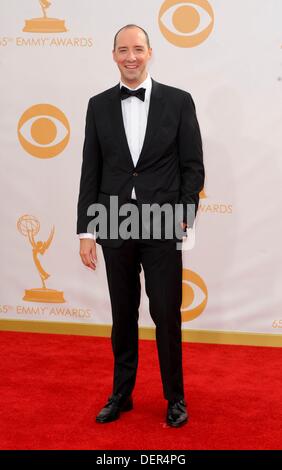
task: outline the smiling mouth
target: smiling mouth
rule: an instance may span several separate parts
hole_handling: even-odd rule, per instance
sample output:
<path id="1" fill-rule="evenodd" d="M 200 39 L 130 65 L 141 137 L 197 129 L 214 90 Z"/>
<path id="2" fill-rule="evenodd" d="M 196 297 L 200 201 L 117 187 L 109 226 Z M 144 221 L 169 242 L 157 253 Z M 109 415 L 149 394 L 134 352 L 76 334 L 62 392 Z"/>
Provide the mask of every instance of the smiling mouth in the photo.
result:
<path id="1" fill-rule="evenodd" d="M 139 67 L 136 65 L 132 66 L 125 66 L 125 68 L 130 69 L 135 69 Z"/>

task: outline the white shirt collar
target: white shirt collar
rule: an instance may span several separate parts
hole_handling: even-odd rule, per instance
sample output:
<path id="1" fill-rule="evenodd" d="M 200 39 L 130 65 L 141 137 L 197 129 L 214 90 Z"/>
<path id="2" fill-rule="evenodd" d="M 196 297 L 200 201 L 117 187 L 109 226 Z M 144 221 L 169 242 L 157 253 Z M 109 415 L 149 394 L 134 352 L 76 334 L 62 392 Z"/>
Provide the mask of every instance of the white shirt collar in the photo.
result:
<path id="1" fill-rule="evenodd" d="M 120 87 L 125 86 L 125 87 L 130 89 L 131 90 L 136 90 L 140 88 L 145 88 L 147 91 L 146 95 L 148 95 L 150 93 L 152 86 L 152 80 L 150 75 L 149 72 L 145 80 L 139 85 L 135 88 L 131 88 L 127 85 L 122 82 L 122 79 L 120 82 Z"/>

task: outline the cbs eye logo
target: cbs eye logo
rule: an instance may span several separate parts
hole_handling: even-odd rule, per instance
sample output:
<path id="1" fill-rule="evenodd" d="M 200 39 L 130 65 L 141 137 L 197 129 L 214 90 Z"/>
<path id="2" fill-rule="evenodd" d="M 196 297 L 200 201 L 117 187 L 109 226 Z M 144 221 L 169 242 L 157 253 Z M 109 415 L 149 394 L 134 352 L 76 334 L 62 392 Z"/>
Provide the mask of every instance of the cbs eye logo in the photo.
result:
<path id="1" fill-rule="evenodd" d="M 190 0 L 186 1 L 172 0 L 165 0 L 161 7 L 159 14 L 159 26 L 162 33 L 167 40 L 176 46 L 188 48 L 197 46 L 206 40 L 212 31 L 214 24 L 214 13 L 210 3 L 206 0 Z"/>
<path id="2" fill-rule="evenodd" d="M 70 134 L 70 128 L 68 120 L 62 111 L 53 105 L 47 104 L 37 104 L 26 110 L 21 117 L 18 124 L 18 138 L 23 148 L 31 155 L 38 158 L 46 159 L 55 157 L 63 151 L 69 142 Z"/>
<path id="3" fill-rule="evenodd" d="M 198 317 L 204 310 L 207 304 L 208 296 L 208 292 L 207 287 L 203 280 L 199 275 L 194 272 L 187 269 L 183 269 L 182 286 L 182 304 L 181 306 L 182 322 L 190 321 Z"/>

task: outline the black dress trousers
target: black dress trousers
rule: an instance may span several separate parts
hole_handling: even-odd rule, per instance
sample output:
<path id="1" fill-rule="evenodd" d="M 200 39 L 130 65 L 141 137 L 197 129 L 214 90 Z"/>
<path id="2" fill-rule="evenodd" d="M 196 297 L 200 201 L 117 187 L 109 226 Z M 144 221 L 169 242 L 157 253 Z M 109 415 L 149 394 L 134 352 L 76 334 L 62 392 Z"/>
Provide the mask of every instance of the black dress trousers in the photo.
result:
<path id="1" fill-rule="evenodd" d="M 177 244 L 176 240 L 157 240 L 127 239 L 119 248 L 102 246 L 105 262 L 112 309 L 113 324 L 112 329 L 112 346 L 114 357 L 114 370 L 113 393 L 127 395 L 132 393 L 135 384 L 138 360 L 138 311 L 140 303 L 140 278 L 141 266 L 143 267 L 145 280 L 145 287 L 149 300 L 150 314 L 156 326 L 156 337 L 159 361 L 164 394 L 165 399 L 172 401 L 184 398 L 183 383 L 181 326 L 182 278 L 182 251 L 176 249 Z"/>

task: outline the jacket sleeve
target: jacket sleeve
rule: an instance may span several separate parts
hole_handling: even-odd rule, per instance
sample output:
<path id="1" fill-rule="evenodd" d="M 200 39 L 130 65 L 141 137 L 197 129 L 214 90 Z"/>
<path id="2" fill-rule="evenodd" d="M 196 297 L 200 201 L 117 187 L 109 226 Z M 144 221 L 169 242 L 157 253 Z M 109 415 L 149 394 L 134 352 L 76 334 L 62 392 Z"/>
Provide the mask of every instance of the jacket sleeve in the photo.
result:
<path id="1" fill-rule="evenodd" d="M 97 202 L 101 178 L 102 164 L 102 156 L 96 129 L 94 112 L 93 107 L 93 97 L 89 101 L 86 117 L 85 134 L 81 172 L 80 184 L 77 211 L 77 234 L 82 233 L 87 233 L 88 231 L 87 227 L 93 216 L 88 216 L 87 213 L 88 207 Z"/>
<path id="2" fill-rule="evenodd" d="M 178 146 L 180 170 L 181 181 L 180 188 L 180 201 L 184 206 L 184 220 L 191 228 L 193 225 L 198 208 L 199 202 L 199 192 L 203 189 L 205 173 L 203 161 L 202 138 L 196 114 L 195 104 L 190 94 L 186 92 L 183 102 L 178 137 Z M 186 205 L 192 205 L 189 207 Z"/>

